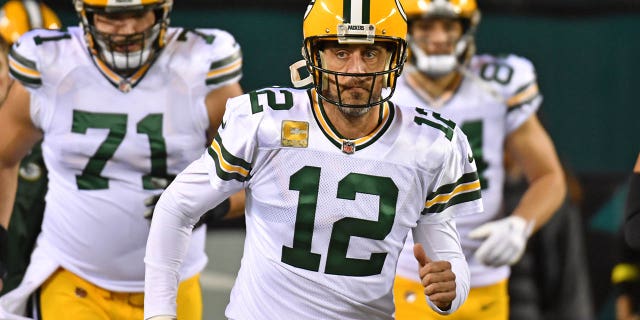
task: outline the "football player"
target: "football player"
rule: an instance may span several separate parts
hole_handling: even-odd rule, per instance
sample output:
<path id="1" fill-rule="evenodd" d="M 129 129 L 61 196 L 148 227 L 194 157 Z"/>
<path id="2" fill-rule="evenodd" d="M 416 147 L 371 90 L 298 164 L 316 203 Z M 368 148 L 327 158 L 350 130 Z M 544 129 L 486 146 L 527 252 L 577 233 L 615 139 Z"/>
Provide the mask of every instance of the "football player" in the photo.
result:
<path id="1" fill-rule="evenodd" d="M 456 122 L 468 138 L 475 158 L 482 187 L 484 213 L 456 219 L 462 242 L 462 247 L 470 267 L 471 275 L 471 289 L 468 301 L 458 313 L 446 319 L 508 319 L 507 279 L 509 275 L 509 266 L 518 261 L 524 251 L 529 236 L 547 221 L 564 200 L 566 186 L 563 173 L 551 139 L 541 125 L 535 113 L 541 104 L 542 98 L 538 88 L 534 67 L 529 60 L 515 55 L 496 56 L 475 54 L 474 34 L 480 19 L 480 13 L 475 0 L 402 0 L 408 19 L 410 57 L 404 74 L 399 80 L 393 101 L 402 105 L 431 107 Z M 441 319 L 439 315 L 433 313 L 423 301 L 423 288 L 415 275 L 418 265 L 412 253 L 413 243 L 409 237 L 399 261 L 395 290 L 397 319 Z M 523 169 L 530 186 L 513 212 L 501 212 L 504 176 L 503 157 L 505 152 Z"/>
<path id="2" fill-rule="evenodd" d="M 81 21 L 81 27 L 72 27 L 64 31 L 37 30 L 27 33 L 16 42 L 9 55 L 10 72 L 15 81 L 0 112 L 0 222 L 5 229 L 9 222 L 19 162 L 36 142 L 43 138 L 42 151 L 49 173 L 49 182 L 42 230 L 31 258 L 31 263 L 20 286 L 0 298 L 1 318 L 10 314 L 24 314 L 27 297 L 33 293 L 34 316 L 49 319 L 70 319 L 80 317 L 94 319 L 141 319 L 143 314 L 144 268 L 143 260 L 149 224 L 144 215 L 148 204 L 145 200 L 163 191 L 158 181 L 168 180 L 199 156 L 203 147 L 209 144 L 221 120 L 227 98 L 242 94 L 239 83 L 242 60 L 240 47 L 229 33 L 216 29 L 190 30 L 168 26 L 172 0 L 140 0 L 121 2 L 102 0 L 74 0 L 74 6 Z M 202 319 L 201 293 L 198 278 L 207 261 L 204 249 L 205 228 L 195 228 L 193 240 L 185 248 L 188 253 L 179 272 L 180 288 L 177 298 L 180 319 Z M 227 211 L 243 205 L 239 195 L 223 205 Z"/>
<path id="3" fill-rule="evenodd" d="M 309 5 L 303 23 L 303 62 L 292 65 L 292 80 L 299 86 L 314 84 L 309 90 L 274 87 L 260 90 L 229 100 L 221 129 L 208 150 L 179 175 L 162 195 L 154 215 L 146 251 L 145 319 L 176 319 L 175 299 L 179 281 L 178 273 L 190 239 L 192 227 L 203 212 L 239 190 L 247 189 L 247 232 L 243 259 L 225 315 L 230 319 L 393 319 L 394 310 L 392 289 L 398 255 L 408 232 L 412 230 L 417 244 L 413 251 L 420 264 L 414 275 L 421 278 L 427 297 L 423 302 L 439 313 L 452 313 L 466 300 L 468 285 L 468 271 L 452 217 L 481 211 L 480 185 L 468 142 L 462 131 L 450 121 L 426 108 L 399 108 L 389 101 L 406 57 L 406 20 L 399 2 L 394 0 L 315 0 Z M 310 75 L 302 80 L 298 67 L 306 67 Z"/>
<path id="4" fill-rule="evenodd" d="M 7 237 L 11 240 L 5 252 L 0 248 L 0 262 L 5 262 L 5 266 L 0 266 L 0 273 L 5 276 L 1 286 L 0 294 L 3 294 L 15 288 L 20 282 L 29 263 L 29 258 L 40 230 L 42 221 L 47 181 L 47 172 L 43 161 L 39 142 L 22 161 L 20 165 L 17 192 L 10 226 L 7 231 Z M 9 75 L 8 64 L 9 46 L 23 34 L 32 29 L 44 28 L 51 29 L 57 29 L 61 27 L 60 21 L 56 14 L 45 4 L 34 0 L 21 1 L 17 0 L 10 0 L 0 8 L 0 40 L 2 40 L 0 62 L 0 107 L 8 92 L 9 87 L 13 82 Z M 1 268 L 6 267 L 6 272 Z"/>

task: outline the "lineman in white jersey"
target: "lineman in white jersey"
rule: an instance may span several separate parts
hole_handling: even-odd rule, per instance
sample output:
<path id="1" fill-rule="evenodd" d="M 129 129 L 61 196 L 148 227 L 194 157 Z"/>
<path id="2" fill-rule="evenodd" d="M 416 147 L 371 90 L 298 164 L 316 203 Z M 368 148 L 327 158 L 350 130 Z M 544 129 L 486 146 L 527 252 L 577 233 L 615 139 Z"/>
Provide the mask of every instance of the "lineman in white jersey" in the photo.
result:
<path id="1" fill-rule="evenodd" d="M 456 218 L 464 252 L 470 265 L 472 287 L 468 301 L 452 319 L 508 319 L 507 279 L 510 265 L 518 261 L 525 248 L 528 237 L 549 219 L 564 199 L 565 188 L 563 174 L 552 143 L 535 114 L 542 101 L 538 88 L 534 69 L 530 61 L 514 55 L 499 57 L 488 55 L 473 56 L 474 48 L 473 35 L 480 16 L 475 1 L 403 0 L 402 4 L 408 15 L 410 56 L 406 72 L 399 80 L 393 100 L 401 105 L 418 106 L 429 106 L 456 122 L 467 135 L 475 157 L 482 188 L 484 213 Z M 441 319 L 437 314 L 430 314 L 425 304 L 420 302 L 420 284 L 414 273 L 418 266 L 412 254 L 413 241 L 409 238 L 400 257 L 395 290 L 398 320 Z M 503 160 L 505 151 L 524 169 L 530 183 L 529 189 L 513 213 L 501 213 L 504 174 Z"/>
<path id="2" fill-rule="evenodd" d="M 0 299 L 3 313 L 23 314 L 26 297 L 37 289 L 33 317 L 49 319 L 87 318 L 94 319 L 140 319 L 143 315 L 144 268 L 143 259 L 150 222 L 144 217 L 146 208 L 145 199 L 161 192 L 157 182 L 178 173 L 199 156 L 220 123 L 227 99 L 242 93 L 238 82 L 241 76 L 241 51 L 233 37 L 225 31 L 215 29 L 189 30 L 167 27 L 172 2 L 165 0 L 141 0 L 123 3 L 101 0 L 75 0 L 83 28 L 70 28 L 65 32 L 42 30 L 28 33 L 15 44 L 10 54 L 11 75 L 17 80 L 0 112 L 0 194 L 2 224 L 7 225 L 13 201 L 18 162 L 35 142 L 44 137 L 42 148 L 49 175 L 49 188 L 42 230 L 23 284 Z M 205 228 L 198 228 L 185 250 L 187 254 L 179 274 L 181 283 L 178 301 L 181 319 L 202 319 L 202 304 L 198 276 L 207 262 L 204 247 Z"/>
<path id="3" fill-rule="evenodd" d="M 462 131 L 449 121 L 427 109 L 402 109 L 389 102 L 390 95 L 381 95 L 382 86 L 389 86 L 392 91 L 405 59 L 406 21 L 399 3 L 394 0 L 367 1 L 317 0 L 309 5 L 303 25 L 305 62 L 293 66 L 294 84 L 314 83 L 314 89 L 300 90 L 274 87 L 257 91 L 229 100 L 221 129 L 206 153 L 178 176 L 163 194 L 156 208 L 147 246 L 146 265 L 145 318 L 170 319 L 175 317 L 175 295 L 178 282 L 177 273 L 189 242 L 191 228 L 202 212 L 238 190 L 247 189 L 247 234 L 241 266 L 225 315 L 231 319 L 393 319 L 394 309 L 392 291 L 397 259 L 407 234 L 412 229 L 418 244 L 414 250 L 422 266 L 416 272 L 423 280 L 429 303 L 436 312 L 447 314 L 455 311 L 467 299 L 468 269 L 462 253 L 453 217 L 477 212 L 482 209 L 479 182 L 470 148 Z M 300 64 L 312 72 L 309 80 L 302 80 L 295 70 Z"/>

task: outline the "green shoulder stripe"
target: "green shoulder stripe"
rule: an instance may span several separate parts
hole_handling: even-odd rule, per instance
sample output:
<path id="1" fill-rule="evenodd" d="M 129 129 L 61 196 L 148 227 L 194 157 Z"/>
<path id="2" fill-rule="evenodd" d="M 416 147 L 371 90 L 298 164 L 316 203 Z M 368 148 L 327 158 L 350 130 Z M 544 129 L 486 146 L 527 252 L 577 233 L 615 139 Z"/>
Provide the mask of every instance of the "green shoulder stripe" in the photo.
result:
<path id="1" fill-rule="evenodd" d="M 220 137 L 216 136 L 213 143 L 208 149 L 209 154 L 215 162 L 216 172 L 219 178 L 227 181 L 233 179 L 243 182 L 250 178 L 251 164 L 243 159 L 236 157 L 227 151 L 222 142 Z"/>
<path id="2" fill-rule="evenodd" d="M 509 107 L 507 110 L 507 113 L 511 113 L 511 112 L 516 110 L 527 104 L 528 104 L 537 99 L 542 95 L 538 94 L 529 99 L 518 104 L 510 106 Z"/>
<path id="3" fill-rule="evenodd" d="M 37 71 L 37 67 L 35 61 L 29 59 L 21 55 L 12 47 L 9 52 L 9 56 L 18 63 L 27 68 L 30 69 Z"/>
<path id="4" fill-rule="evenodd" d="M 232 63 L 233 62 L 241 58 L 242 58 L 242 54 L 240 50 L 239 50 L 227 57 L 217 61 L 211 63 L 209 70 L 214 70 Z"/>
<path id="5" fill-rule="evenodd" d="M 18 73 L 12 69 L 8 70 L 12 76 L 19 81 L 24 85 L 30 87 L 38 87 L 42 85 L 42 81 L 41 78 L 36 78 L 28 77 L 22 74 Z"/>
<path id="6" fill-rule="evenodd" d="M 474 182 L 479 180 L 477 172 L 473 172 L 467 173 L 463 175 L 454 183 L 444 185 L 440 187 L 434 192 L 429 195 L 426 200 L 428 201 L 432 200 L 436 197 L 442 195 L 448 194 L 454 191 L 456 187 L 462 184 Z"/>
<path id="7" fill-rule="evenodd" d="M 220 77 L 209 78 L 205 80 L 206 85 L 216 85 L 237 77 L 242 76 L 242 69 L 238 69 L 230 73 L 219 76 Z"/>
<path id="8" fill-rule="evenodd" d="M 462 203 L 466 202 L 470 202 L 481 198 L 481 193 L 480 188 L 476 190 L 456 195 L 444 203 L 437 204 L 423 210 L 422 214 L 433 213 L 439 213 L 443 211 L 452 206 Z"/>

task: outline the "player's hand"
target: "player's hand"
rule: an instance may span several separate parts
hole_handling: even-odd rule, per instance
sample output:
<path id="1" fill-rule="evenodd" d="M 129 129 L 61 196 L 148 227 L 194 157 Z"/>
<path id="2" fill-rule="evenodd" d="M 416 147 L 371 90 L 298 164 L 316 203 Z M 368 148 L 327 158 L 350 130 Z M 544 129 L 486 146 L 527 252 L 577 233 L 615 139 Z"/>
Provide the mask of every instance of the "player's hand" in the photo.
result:
<path id="1" fill-rule="evenodd" d="M 444 311 L 451 309 L 452 301 L 456 298 L 456 285 L 455 281 L 456 277 L 452 270 L 451 263 L 447 261 L 432 261 L 426 254 L 421 244 L 414 244 L 414 255 L 419 264 L 419 274 L 424 290 L 425 295 L 441 310 Z"/>
<path id="2" fill-rule="evenodd" d="M 471 239 L 485 239 L 478 249 L 475 253 L 475 258 L 484 264 L 495 267 L 506 265 L 512 265 L 519 261 L 525 250 L 527 241 L 532 231 L 533 224 L 518 216 L 510 216 L 506 218 L 486 223 L 468 233 Z"/>

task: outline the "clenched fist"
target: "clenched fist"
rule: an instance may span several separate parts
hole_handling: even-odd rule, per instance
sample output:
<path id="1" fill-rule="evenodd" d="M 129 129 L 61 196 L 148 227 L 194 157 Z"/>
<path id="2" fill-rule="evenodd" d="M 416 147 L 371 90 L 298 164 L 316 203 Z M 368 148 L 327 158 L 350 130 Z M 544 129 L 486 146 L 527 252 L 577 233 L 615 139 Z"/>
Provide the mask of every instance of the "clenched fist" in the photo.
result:
<path id="1" fill-rule="evenodd" d="M 430 300 L 434 304 L 442 311 L 450 310 L 452 302 L 456 297 L 456 285 L 455 281 L 456 277 L 452 270 L 451 262 L 445 261 L 432 261 L 426 254 L 421 244 L 414 244 L 414 255 L 419 264 L 419 274 L 424 290 L 425 294 Z"/>

